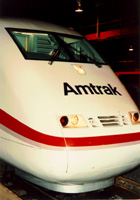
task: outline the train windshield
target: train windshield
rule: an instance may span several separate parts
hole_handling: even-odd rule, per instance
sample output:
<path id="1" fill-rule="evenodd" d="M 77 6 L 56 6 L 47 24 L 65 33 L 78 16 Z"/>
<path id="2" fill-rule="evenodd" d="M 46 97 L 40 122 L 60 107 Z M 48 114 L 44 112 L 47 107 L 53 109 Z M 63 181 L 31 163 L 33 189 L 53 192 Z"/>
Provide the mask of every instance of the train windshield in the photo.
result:
<path id="1" fill-rule="evenodd" d="M 97 52 L 88 42 L 84 37 L 75 36 L 56 33 L 33 31 L 24 31 L 19 30 L 7 29 L 10 34 L 16 43 L 23 55 L 26 59 L 39 60 L 59 61 L 75 62 L 90 63 L 101 64 L 105 64 L 105 62 Z"/>

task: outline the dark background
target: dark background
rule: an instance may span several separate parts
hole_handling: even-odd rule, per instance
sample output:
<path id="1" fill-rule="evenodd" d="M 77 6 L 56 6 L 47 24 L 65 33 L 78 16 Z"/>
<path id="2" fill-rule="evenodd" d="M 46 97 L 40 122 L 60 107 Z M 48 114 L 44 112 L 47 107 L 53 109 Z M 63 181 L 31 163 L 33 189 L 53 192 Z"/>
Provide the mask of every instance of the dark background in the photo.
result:
<path id="1" fill-rule="evenodd" d="M 75 28 L 79 28 L 79 25 L 85 26 L 87 25 L 94 24 L 96 23 L 97 13 L 100 13 L 100 22 L 110 21 L 114 19 L 125 18 L 139 18 L 140 8 L 140 1 L 138 0 L 81 0 L 81 4 L 83 9 L 83 13 L 75 13 L 75 9 L 77 8 L 77 0 L 0 0 L 0 16 L 29 18 L 34 19 L 40 19 L 45 21 L 49 21 L 61 24 L 68 26 L 72 26 Z"/>

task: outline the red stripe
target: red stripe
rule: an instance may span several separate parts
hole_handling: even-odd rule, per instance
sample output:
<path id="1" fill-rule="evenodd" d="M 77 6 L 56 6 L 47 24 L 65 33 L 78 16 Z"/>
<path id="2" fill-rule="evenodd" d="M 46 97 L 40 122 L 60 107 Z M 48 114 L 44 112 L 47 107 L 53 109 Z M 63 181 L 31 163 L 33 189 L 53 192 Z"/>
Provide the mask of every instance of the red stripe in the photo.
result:
<path id="1" fill-rule="evenodd" d="M 0 111 L 0 123 L 9 129 L 24 137 L 34 141 L 37 142 L 48 145 L 60 147 L 65 147 L 66 145 L 72 147 L 77 147 L 92 146 L 107 145 L 123 143 L 138 141 L 140 141 L 140 132 L 135 133 L 123 134 L 118 135 L 98 136 L 91 137 L 73 138 L 67 138 L 52 136 L 44 134 L 33 129 L 27 126 L 14 118 L 5 112 L 1 110 Z M 65 142 L 66 140 L 66 144 Z"/>
<path id="2" fill-rule="evenodd" d="M 119 135 L 115 135 L 101 136 L 93 137 L 77 138 L 66 138 L 66 142 L 68 145 L 69 146 L 77 147 L 80 146 L 78 147 L 87 146 L 96 146 L 107 145 L 116 144 L 132 142 L 136 141 L 140 141 L 140 132 L 136 133 L 124 134 Z"/>
<path id="3" fill-rule="evenodd" d="M 52 136 L 44 134 L 33 129 L 27 126 L 14 118 L 5 112 L 1 110 L 0 111 L 0 120 L 1 124 L 8 128 L 9 129 L 24 137 L 34 141 L 37 142 L 48 145 L 55 146 L 63 147 L 66 146 L 65 143 L 64 138 Z"/>

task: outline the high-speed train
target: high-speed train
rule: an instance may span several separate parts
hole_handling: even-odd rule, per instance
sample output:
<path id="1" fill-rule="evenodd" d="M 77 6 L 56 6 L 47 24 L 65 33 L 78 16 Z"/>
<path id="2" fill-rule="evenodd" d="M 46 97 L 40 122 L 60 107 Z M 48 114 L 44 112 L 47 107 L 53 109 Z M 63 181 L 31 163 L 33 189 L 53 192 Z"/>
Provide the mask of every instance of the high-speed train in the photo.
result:
<path id="1" fill-rule="evenodd" d="M 140 164 L 140 112 L 123 85 L 106 62 L 88 42 L 85 38 L 75 31 L 71 29 L 43 22 L 30 20 L 0 19 L 0 90 L 0 155 L 1 159 L 15 166 L 17 174 L 33 182 L 51 190 L 67 193 L 77 193 L 96 190 L 111 186 L 114 182 L 115 177 L 131 170 Z"/>

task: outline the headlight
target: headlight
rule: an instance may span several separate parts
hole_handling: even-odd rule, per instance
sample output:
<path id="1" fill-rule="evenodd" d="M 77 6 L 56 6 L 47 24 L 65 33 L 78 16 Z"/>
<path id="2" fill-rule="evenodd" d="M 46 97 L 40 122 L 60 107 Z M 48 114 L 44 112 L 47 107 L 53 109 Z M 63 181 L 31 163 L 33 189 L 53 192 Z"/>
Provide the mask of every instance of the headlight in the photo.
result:
<path id="1" fill-rule="evenodd" d="M 88 127 L 87 123 L 86 122 L 82 116 L 83 115 L 66 115 L 68 116 L 64 116 L 60 117 L 60 122 L 63 128 L 83 128 Z"/>
<path id="2" fill-rule="evenodd" d="M 138 112 L 130 112 L 129 114 L 131 121 L 132 124 L 136 124 L 140 123 L 140 113 Z"/>

